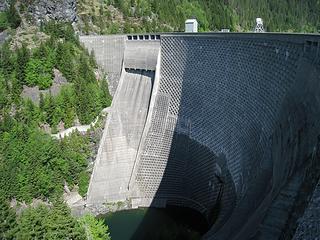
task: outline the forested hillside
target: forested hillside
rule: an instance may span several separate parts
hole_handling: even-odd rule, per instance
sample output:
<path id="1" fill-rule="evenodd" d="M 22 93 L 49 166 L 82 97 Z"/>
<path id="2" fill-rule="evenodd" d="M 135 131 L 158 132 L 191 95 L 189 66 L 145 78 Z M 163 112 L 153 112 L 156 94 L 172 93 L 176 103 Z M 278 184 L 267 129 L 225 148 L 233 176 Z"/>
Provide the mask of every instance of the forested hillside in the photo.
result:
<path id="1" fill-rule="evenodd" d="M 53 205 L 37 204 L 39 205 L 24 209 L 21 213 L 17 215 L 7 202 L 0 198 L 0 239 L 9 240 L 13 239 L 17 240 L 42 239 L 50 240 L 55 239 L 92 240 L 111 240 L 108 231 L 108 227 L 104 225 L 103 221 L 95 219 L 92 215 L 85 215 L 79 219 L 71 216 L 70 209 L 61 201 L 55 201 Z"/>
<path id="2" fill-rule="evenodd" d="M 95 61 L 94 56 L 89 56 L 81 46 L 70 24 L 56 23 L 49 23 L 42 27 L 43 31 L 48 35 L 47 40 L 42 42 L 39 46 L 30 51 L 24 43 L 21 48 L 15 49 L 17 46 L 10 47 L 9 43 L 4 44 L 0 51 L 1 56 L 0 71 L 0 85 L 3 86 L 1 99 L 2 110 L 4 115 L 8 113 L 13 105 L 19 107 L 19 109 L 33 108 L 34 114 L 32 114 L 31 119 L 27 119 L 30 124 L 34 122 L 39 123 L 48 123 L 53 129 L 61 120 L 65 123 L 67 127 L 71 126 L 76 117 L 84 124 L 91 122 L 98 114 L 102 109 L 110 104 L 111 98 L 108 92 L 107 85 L 105 78 L 100 82 L 96 80 L 94 69 L 97 68 Z M 58 69 L 67 79 L 70 84 L 64 87 L 58 96 L 54 99 L 51 95 L 41 96 L 39 106 L 34 106 L 28 101 L 23 102 L 20 96 L 23 86 L 37 86 L 41 89 L 47 89 L 52 85 L 53 77 L 53 69 Z"/>
<path id="3" fill-rule="evenodd" d="M 82 23 L 84 33 L 95 32 L 103 34 L 112 33 L 149 32 L 184 31 L 184 22 L 186 18 L 196 17 L 200 23 L 200 31 L 215 31 L 224 28 L 229 28 L 233 31 L 252 31 L 255 24 L 255 17 L 262 17 L 268 32 L 316 32 L 320 31 L 320 20 L 319 16 L 320 8 L 320 0 L 303 1 L 295 0 L 290 1 L 280 0 L 214 0 L 173 0 L 169 1 L 165 0 L 106 0 L 102 1 L 96 0 L 78 0 L 78 13 Z"/>
<path id="4" fill-rule="evenodd" d="M 93 154 L 90 146 L 89 137 L 75 133 L 59 141 L 51 137 L 42 127 L 46 126 L 55 133 L 58 123 L 63 122 L 66 128 L 72 126 L 77 122 L 84 124 L 90 123 L 97 117 L 102 109 L 110 105 L 111 99 L 105 77 L 97 78 L 95 73 L 97 66 L 93 55 L 89 54 L 81 45 L 71 25 L 67 23 L 48 22 L 42 25 L 38 30 L 44 37 L 38 45 L 22 42 L 21 46 L 15 44 L 17 35 L 12 34 L 12 39 L 2 45 L 0 51 L 0 239 L 108 239 L 107 227 L 91 216 L 85 216 L 80 219 L 71 216 L 70 209 L 61 201 L 65 185 L 84 196 L 86 194 L 89 181 L 89 159 Z M 54 77 L 54 70 L 60 71 L 67 82 L 54 97 L 50 91 L 41 95 L 39 103 L 23 98 L 21 94 L 24 87 L 37 87 L 46 90 L 52 85 Z M 40 201 L 40 204 L 32 205 L 33 201 Z M 9 207 L 10 202 L 15 207 Z M 89 236 L 95 234 L 95 238 Z"/>

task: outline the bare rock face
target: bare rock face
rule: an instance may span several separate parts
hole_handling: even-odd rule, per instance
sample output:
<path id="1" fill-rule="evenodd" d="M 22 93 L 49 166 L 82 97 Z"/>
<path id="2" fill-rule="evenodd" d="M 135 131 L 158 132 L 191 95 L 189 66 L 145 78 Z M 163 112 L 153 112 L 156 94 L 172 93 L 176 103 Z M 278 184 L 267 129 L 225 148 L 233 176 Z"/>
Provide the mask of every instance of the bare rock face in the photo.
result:
<path id="1" fill-rule="evenodd" d="M 40 100 L 40 91 L 38 86 L 33 87 L 23 86 L 23 90 L 21 94 L 21 97 L 25 99 L 29 99 L 34 103 L 38 105 Z"/>
<path id="2" fill-rule="evenodd" d="M 54 76 L 53 83 L 49 90 L 49 92 L 50 92 L 52 96 L 57 96 L 60 92 L 60 91 L 63 86 L 68 84 L 67 80 L 58 69 L 54 69 L 53 72 L 54 72 Z M 47 92 L 48 90 L 46 90 L 42 91 L 43 94 L 47 94 Z"/>
<path id="3" fill-rule="evenodd" d="M 35 0 L 29 7 L 29 11 L 38 23 L 45 21 L 54 20 L 61 21 L 65 21 L 73 23 L 77 21 L 76 0 Z"/>
<path id="4" fill-rule="evenodd" d="M 0 12 L 7 10 L 9 6 L 9 4 L 7 0 L 0 0 Z"/>
<path id="5" fill-rule="evenodd" d="M 39 105 L 40 97 L 41 92 L 44 95 L 50 94 L 55 97 L 59 94 L 62 87 L 69 84 L 66 79 L 58 69 L 53 69 L 54 75 L 53 83 L 51 87 L 48 89 L 44 90 L 40 90 L 38 86 L 33 87 L 23 86 L 23 90 L 21 94 L 21 97 L 25 99 L 30 99 L 34 104 Z"/>
<path id="6" fill-rule="evenodd" d="M 4 43 L 9 37 L 8 31 L 4 30 L 6 31 L 0 32 L 0 45 Z"/>

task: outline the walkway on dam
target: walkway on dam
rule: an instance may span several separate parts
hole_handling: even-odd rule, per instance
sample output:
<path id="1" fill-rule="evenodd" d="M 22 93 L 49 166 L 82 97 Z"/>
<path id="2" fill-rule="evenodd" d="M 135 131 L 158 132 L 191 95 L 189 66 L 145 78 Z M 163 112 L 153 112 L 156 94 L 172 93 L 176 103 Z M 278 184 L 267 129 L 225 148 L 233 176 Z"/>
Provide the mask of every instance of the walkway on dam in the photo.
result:
<path id="1" fill-rule="evenodd" d="M 125 200 L 128 194 L 128 185 L 130 176 L 134 163 L 140 140 L 144 127 L 147 115 L 152 86 L 152 80 L 154 77 L 154 72 L 150 71 L 133 70 L 127 72 L 123 70 L 118 89 L 115 95 L 111 109 L 107 119 L 105 131 L 101 140 L 97 158 L 89 187 L 88 194 L 87 205 L 97 205 L 100 203 L 121 201 Z"/>

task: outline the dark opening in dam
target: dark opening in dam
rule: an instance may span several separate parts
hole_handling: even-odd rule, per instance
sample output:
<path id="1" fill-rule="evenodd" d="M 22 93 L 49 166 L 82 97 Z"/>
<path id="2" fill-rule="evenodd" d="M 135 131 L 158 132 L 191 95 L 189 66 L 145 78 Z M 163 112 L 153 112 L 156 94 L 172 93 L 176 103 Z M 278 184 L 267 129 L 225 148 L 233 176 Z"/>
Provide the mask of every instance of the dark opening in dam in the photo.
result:
<path id="1" fill-rule="evenodd" d="M 168 206 L 165 208 L 142 208 L 112 213 L 102 216 L 110 229 L 112 240 L 164 240 L 162 239 L 171 240 L 195 240 L 200 239 L 203 234 L 208 230 L 209 226 L 205 218 L 198 212 L 188 208 L 182 208 L 174 206 Z"/>
<path id="2" fill-rule="evenodd" d="M 231 212 L 227 211 L 220 210 L 233 202 L 227 199 L 234 190 L 234 186 L 230 185 L 230 175 L 219 159 L 223 160 L 223 156 L 218 157 L 206 147 L 194 140 L 183 134 L 174 134 L 168 160 L 161 182 L 154 197 L 150 208 L 142 208 L 117 212 L 102 216 L 105 220 L 106 224 L 110 227 L 111 236 L 113 240 L 158 240 L 186 240 L 190 239 L 194 240 L 199 239 L 211 228 L 214 223 L 218 223 Z M 215 173 L 213 174 L 202 168 L 204 164 Z M 224 194 L 224 190 L 227 190 L 228 195 Z M 201 162 L 197 161 L 200 157 L 203 161 Z M 187 176 L 182 173 L 188 172 Z"/>
<path id="3" fill-rule="evenodd" d="M 201 238 L 219 218 L 219 214 L 224 215 L 228 213 L 224 212 L 220 213 L 220 204 L 228 204 L 228 201 L 223 201 L 224 177 L 228 175 L 223 168 L 217 171 L 218 157 L 206 147 L 194 140 L 183 134 L 174 134 L 171 146 L 167 164 L 158 189 L 151 204 L 151 208 L 141 208 L 113 213 L 102 216 L 105 220 L 106 224 L 110 227 L 111 236 L 113 240 L 183 240 L 196 240 Z M 204 163 L 216 173 L 213 175 L 201 168 Z M 164 208 L 157 208 L 162 200 L 166 199 Z M 181 197 L 177 199 L 177 191 Z M 200 157 L 204 162 L 197 161 Z M 201 200 L 204 204 L 202 205 L 198 204 Z M 186 171 L 188 171 L 187 175 L 182 174 Z M 200 189 L 199 186 L 207 186 Z M 183 165 L 185 169 L 181 171 Z"/>

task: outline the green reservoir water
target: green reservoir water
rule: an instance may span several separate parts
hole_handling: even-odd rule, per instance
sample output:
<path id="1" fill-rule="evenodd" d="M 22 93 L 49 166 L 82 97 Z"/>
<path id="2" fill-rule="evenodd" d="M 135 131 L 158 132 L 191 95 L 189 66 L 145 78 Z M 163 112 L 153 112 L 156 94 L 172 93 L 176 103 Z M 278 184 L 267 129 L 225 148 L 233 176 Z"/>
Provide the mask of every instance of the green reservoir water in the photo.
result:
<path id="1" fill-rule="evenodd" d="M 206 232 L 208 227 L 206 222 L 201 215 L 196 212 L 189 209 L 173 208 L 160 209 L 154 208 L 140 208 L 138 209 L 117 212 L 113 213 L 110 213 L 101 217 L 105 219 L 105 223 L 109 226 L 110 233 L 112 240 L 188 240 L 195 240 L 200 239 L 202 234 Z"/>

